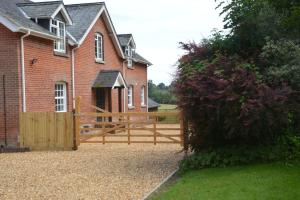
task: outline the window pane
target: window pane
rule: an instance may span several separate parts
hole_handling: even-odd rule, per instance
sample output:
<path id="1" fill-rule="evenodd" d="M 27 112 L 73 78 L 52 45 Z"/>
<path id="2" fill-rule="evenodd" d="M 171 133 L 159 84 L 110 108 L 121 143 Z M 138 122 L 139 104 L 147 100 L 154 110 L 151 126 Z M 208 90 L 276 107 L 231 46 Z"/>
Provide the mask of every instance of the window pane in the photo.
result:
<path id="1" fill-rule="evenodd" d="M 56 35 L 57 35 L 57 28 L 53 27 L 51 27 L 51 32 Z"/>
<path id="2" fill-rule="evenodd" d="M 62 112 L 67 110 L 67 106 L 66 93 L 66 85 L 63 83 L 59 83 L 55 84 L 55 110 L 58 112 Z"/>
<path id="3" fill-rule="evenodd" d="M 103 39 L 101 35 L 100 34 L 96 34 L 95 37 L 95 55 L 97 59 L 103 59 Z"/>
<path id="4" fill-rule="evenodd" d="M 51 24 L 56 25 L 57 25 L 57 21 L 55 20 L 51 20 Z"/>
<path id="5" fill-rule="evenodd" d="M 145 87 L 142 87 L 141 90 L 141 104 L 144 105 L 145 103 L 145 96 L 144 91 L 145 93 Z"/>
<path id="6" fill-rule="evenodd" d="M 54 44 L 54 49 L 58 51 L 65 52 L 66 44 L 65 35 L 65 24 L 62 22 L 55 20 L 50 20 L 52 21 L 50 25 L 50 31 L 57 36 L 61 38 L 61 40 L 55 41 Z"/>
<path id="7" fill-rule="evenodd" d="M 128 105 L 131 106 L 133 105 L 133 88 L 131 85 L 128 89 Z"/>

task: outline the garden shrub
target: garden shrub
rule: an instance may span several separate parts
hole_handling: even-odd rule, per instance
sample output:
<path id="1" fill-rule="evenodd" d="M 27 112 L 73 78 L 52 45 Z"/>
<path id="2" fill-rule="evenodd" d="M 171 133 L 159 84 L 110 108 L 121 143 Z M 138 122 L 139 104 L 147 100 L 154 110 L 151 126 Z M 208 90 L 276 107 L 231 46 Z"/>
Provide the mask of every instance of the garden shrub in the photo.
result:
<path id="1" fill-rule="evenodd" d="M 258 1 L 238 0 L 236 1 L 218 1 L 224 17 L 225 27 L 229 32 L 225 35 L 215 30 L 212 37 L 199 44 L 191 43 L 180 43 L 186 54 L 179 60 L 177 75 L 174 85 L 179 107 L 182 111 L 189 125 L 187 139 L 187 143 L 194 154 L 186 159 L 181 164 L 183 168 L 197 168 L 223 166 L 280 160 L 288 160 L 298 158 L 300 150 L 299 140 L 300 130 L 300 57 L 299 26 L 291 26 L 300 22 L 294 17 L 299 15 L 299 1 L 272 1 L 266 0 Z"/>
<path id="2" fill-rule="evenodd" d="M 214 62 L 199 70 L 197 69 L 186 77 L 184 70 L 179 71 L 177 82 L 177 93 L 179 101 L 179 106 L 183 111 L 186 118 L 190 124 L 190 142 L 192 150 L 197 152 L 211 148 L 220 147 L 246 145 L 268 145 L 274 143 L 277 138 L 286 130 L 289 124 L 288 116 L 290 109 L 286 106 L 291 90 L 287 87 L 283 87 L 274 89 L 264 84 L 257 81 L 255 73 L 246 69 L 239 67 L 236 62 L 223 56 L 219 56 Z"/>
<path id="3" fill-rule="evenodd" d="M 285 83 L 291 86 L 295 90 L 300 90 L 300 45 L 296 44 L 295 42 L 291 40 L 282 39 L 278 41 L 268 40 L 265 46 L 263 47 L 261 55 L 260 55 L 264 62 L 265 75 L 264 77 L 266 82 L 276 86 L 282 84 L 280 83 Z"/>
<path id="4" fill-rule="evenodd" d="M 217 167 L 222 167 L 242 165 L 255 163 L 259 163 L 279 161 L 288 163 L 295 160 L 300 160 L 300 137 L 294 134 L 281 136 L 275 145 L 261 146 L 234 146 L 222 148 L 216 148 L 199 152 L 185 158 L 180 164 L 180 171 L 183 172 L 187 170 L 193 170 L 206 168 Z"/>

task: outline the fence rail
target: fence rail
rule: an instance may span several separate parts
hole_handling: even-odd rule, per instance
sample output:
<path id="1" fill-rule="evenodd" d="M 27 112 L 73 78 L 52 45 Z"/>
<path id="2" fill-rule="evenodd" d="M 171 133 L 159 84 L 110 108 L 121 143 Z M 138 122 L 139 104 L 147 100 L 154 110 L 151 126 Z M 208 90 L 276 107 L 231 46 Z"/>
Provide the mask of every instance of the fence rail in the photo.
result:
<path id="1" fill-rule="evenodd" d="M 76 98 L 76 109 L 75 113 L 76 123 L 76 139 L 82 143 L 99 143 L 103 144 L 110 143 L 128 143 L 126 144 L 143 143 L 147 144 L 151 143 L 155 145 L 160 143 L 165 144 L 184 144 L 184 130 L 183 121 L 181 118 L 181 113 L 177 111 L 169 112 L 133 112 L 119 113 L 101 112 L 97 109 L 98 112 L 80 112 L 80 108 L 81 98 Z M 172 117 L 173 120 L 165 122 L 158 120 L 162 117 Z"/>
<path id="2" fill-rule="evenodd" d="M 146 144 L 175 144 L 186 145 L 184 136 L 187 126 L 180 112 L 176 111 L 170 112 L 138 112 L 116 113 L 111 113 L 93 106 L 97 112 L 81 112 L 80 102 L 81 98 L 76 98 L 75 112 L 60 113 L 48 112 L 33 113 L 33 112 L 20 113 L 20 147 L 28 147 L 32 150 L 68 150 L 77 149 L 80 143 L 96 143 L 105 144 L 109 143 Z M 163 117 L 170 117 L 165 121 Z"/>

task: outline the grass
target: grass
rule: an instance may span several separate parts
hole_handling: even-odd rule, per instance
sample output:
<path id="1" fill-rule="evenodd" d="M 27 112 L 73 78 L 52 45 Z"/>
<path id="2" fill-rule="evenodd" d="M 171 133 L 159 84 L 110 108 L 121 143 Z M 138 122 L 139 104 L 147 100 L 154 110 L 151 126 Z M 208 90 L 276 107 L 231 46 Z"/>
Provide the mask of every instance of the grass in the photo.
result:
<path id="1" fill-rule="evenodd" d="M 177 106 L 178 105 L 166 104 L 161 104 L 160 108 L 159 106 L 158 112 L 173 112 L 178 111 L 176 110 Z M 162 117 L 160 120 L 160 121 L 165 122 L 178 122 L 177 118 L 174 116 L 165 116 L 167 117 Z"/>
<path id="2" fill-rule="evenodd" d="M 161 107 L 160 105 L 159 110 L 176 110 L 177 106 L 178 105 L 166 104 L 161 104 Z"/>
<path id="3" fill-rule="evenodd" d="M 180 200 L 228 200 L 291 200 L 300 199 L 300 163 L 296 163 L 292 165 L 276 164 L 264 164 L 240 167 L 207 169 L 187 172 L 174 182 L 164 187 L 150 198 L 153 200 L 174 200 L 172 199 Z"/>

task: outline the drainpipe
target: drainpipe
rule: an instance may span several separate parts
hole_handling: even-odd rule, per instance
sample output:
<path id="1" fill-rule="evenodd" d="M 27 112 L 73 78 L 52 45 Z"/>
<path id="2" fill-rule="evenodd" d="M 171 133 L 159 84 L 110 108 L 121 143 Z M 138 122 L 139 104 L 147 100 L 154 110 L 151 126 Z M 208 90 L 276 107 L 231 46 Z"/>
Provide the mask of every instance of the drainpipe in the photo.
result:
<path id="1" fill-rule="evenodd" d="M 126 110 L 126 89 L 124 86 L 123 95 L 123 111 L 125 114 Z M 126 61 L 124 61 L 122 62 L 123 74 L 124 80 L 126 81 L 125 69 L 124 64 Z"/>
<path id="2" fill-rule="evenodd" d="M 7 142 L 7 117 L 6 102 L 6 78 L 4 74 L 3 76 L 3 97 L 4 117 L 3 115 L 4 119 L 4 133 L 5 145 L 7 148 L 8 143 Z"/>
<path id="3" fill-rule="evenodd" d="M 73 109 L 75 109 L 75 101 L 76 97 L 75 88 L 75 50 L 79 48 L 80 46 L 79 44 L 77 47 L 72 49 L 72 64 L 71 68 L 72 74 L 72 91 L 73 105 Z"/>
<path id="4" fill-rule="evenodd" d="M 24 38 L 28 37 L 30 34 L 31 33 L 29 29 L 28 32 L 24 35 L 21 37 L 21 67 L 22 73 L 21 71 L 22 75 L 22 106 L 23 104 L 22 111 L 25 112 L 26 112 L 26 84 L 25 69 L 25 65 L 24 48 Z"/>
<path id="5" fill-rule="evenodd" d="M 148 90 L 149 92 L 148 85 L 148 66 L 149 68 L 148 64 L 146 70 L 147 70 L 147 74 L 146 72 L 147 77 L 146 80 L 147 78 L 146 85 L 147 99 L 147 112 L 149 112 L 149 106 L 148 101 L 149 97 Z"/>

